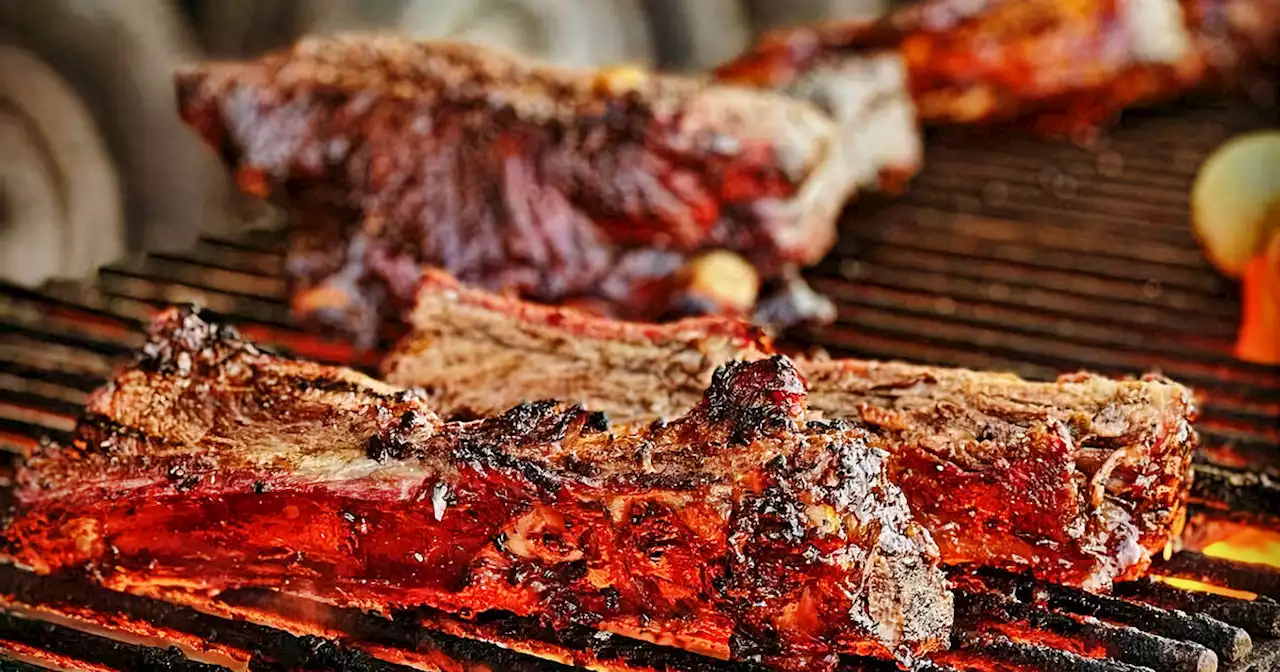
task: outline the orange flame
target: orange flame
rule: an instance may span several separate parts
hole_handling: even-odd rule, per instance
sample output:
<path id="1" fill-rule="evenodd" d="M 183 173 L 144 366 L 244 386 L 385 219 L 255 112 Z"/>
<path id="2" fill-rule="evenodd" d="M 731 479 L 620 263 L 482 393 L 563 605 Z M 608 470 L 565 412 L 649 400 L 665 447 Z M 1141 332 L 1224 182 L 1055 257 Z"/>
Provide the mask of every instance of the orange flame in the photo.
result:
<path id="1" fill-rule="evenodd" d="M 1265 565 L 1280 569 L 1280 532 L 1256 528 L 1244 528 L 1224 539 L 1212 542 L 1204 547 L 1201 552 L 1208 556 Z"/>
<path id="2" fill-rule="evenodd" d="M 1204 546 L 1200 551 L 1207 556 L 1257 564 L 1280 568 L 1280 532 L 1252 527 L 1237 527 L 1229 534 Z M 1182 589 L 1214 593 L 1244 599 L 1253 599 L 1257 597 L 1253 593 L 1235 590 L 1191 580 L 1167 577 L 1155 577 L 1157 580 Z"/>

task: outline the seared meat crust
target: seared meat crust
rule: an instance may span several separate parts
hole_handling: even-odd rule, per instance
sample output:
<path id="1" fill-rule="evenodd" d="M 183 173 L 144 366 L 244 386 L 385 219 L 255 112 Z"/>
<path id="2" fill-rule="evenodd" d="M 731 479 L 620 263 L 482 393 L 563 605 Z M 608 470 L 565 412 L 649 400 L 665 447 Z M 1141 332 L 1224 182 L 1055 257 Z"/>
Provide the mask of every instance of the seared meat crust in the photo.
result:
<path id="1" fill-rule="evenodd" d="M 469 617 L 491 610 L 543 619 L 553 625 L 584 625 L 725 658 L 763 662 L 780 669 L 827 669 L 842 652 L 907 659 L 945 644 L 951 621 L 951 599 L 929 534 L 912 520 L 901 492 L 886 478 L 883 452 L 868 446 L 866 432 L 843 423 L 808 420 L 803 379 L 785 357 L 728 363 L 717 371 L 702 401 L 680 419 L 622 432 L 601 414 L 549 401 L 524 404 L 476 422 L 442 422 L 425 399 L 347 370 L 280 358 L 260 351 L 231 331 L 175 308 L 158 318 L 142 355 L 93 395 L 70 445 L 48 445 L 31 456 L 19 474 L 19 512 L 4 534 L 14 560 L 39 572 L 81 571 L 110 587 L 144 593 L 265 587 L 383 614 L 422 605 Z"/>
<path id="2" fill-rule="evenodd" d="M 1088 374 L 1067 375 L 1053 383 L 1031 382 L 1008 375 L 889 362 L 796 360 L 796 366 L 809 379 L 809 410 L 825 418 L 854 421 L 870 433 L 872 442 L 889 453 L 888 471 L 939 544 L 944 562 L 1000 567 L 1097 590 L 1140 575 L 1182 525 L 1197 437 L 1191 425 L 1196 411 L 1188 389 L 1156 376 L 1122 382 Z M 628 422 L 645 423 L 656 417 L 679 415 L 698 403 L 703 384 L 724 361 L 766 358 L 774 351 L 768 341 L 737 321 L 707 318 L 664 325 L 629 324 L 500 297 L 464 287 L 440 273 L 425 280 L 411 322 L 413 330 L 384 362 L 384 375 L 395 384 L 421 387 L 441 414 L 484 415 L 529 398 L 551 397 L 576 402 Z"/>

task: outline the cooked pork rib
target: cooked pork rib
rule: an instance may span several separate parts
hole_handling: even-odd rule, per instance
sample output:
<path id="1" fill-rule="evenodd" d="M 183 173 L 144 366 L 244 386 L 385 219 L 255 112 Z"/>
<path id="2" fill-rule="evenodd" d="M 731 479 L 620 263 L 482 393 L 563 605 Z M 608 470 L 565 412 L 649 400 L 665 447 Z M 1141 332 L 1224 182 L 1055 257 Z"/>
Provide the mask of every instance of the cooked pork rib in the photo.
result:
<path id="1" fill-rule="evenodd" d="M 866 432 L 838 422 L 806 421 L 804 382 L 783 356 L 721 366 L 700 404 L 678 419 L 635 432 L 615 433 L 603 415 L 551 402 L 527 403 L 480 422 L 443 422 L 423 398 L 346 370 L 266 355 L 231 332 L 175 308 L 157 319 L 143 354 L 91 397 L 72 443 L 39 449 L 19 472 L 18 511 L 5 536 L 16 561 L 40 572 L 82 569 L 109 587 L 140 592 L 268 587 L 378 613 L 424 605 L 469 617 L 489 609 L 589 626 L 722 657 L 763 662 L 781 669 L 833 668 L 837 651 L 905 659 L 944 644 L 950 626 L 951 601 L 931 537 L 911 519 L 903 494 L 885 478 L 882 452 L 868 446 Z"/>
<path id="2" fill-rule="evenodd" d="M 372 341 L 381 322 L 410 307 L 421 266 L 441 267 L 469 283 L 549 303 L 576 301 L 617 316 L 650 320 L 692 312 L 740 309 L 690 299 L 680 291 L 681 270 L 704 251 L 724 249 L 746 256 L 768 288 L 824 255 L 835 240 L 834 220 L 863 168 L 845 151 L 833 121 L 814 106 L 771 92 L 632 70 L 574 71 L 536 65 L 516 56 L 471 45 L 414 42 L 391 37 L 307 38 L 291 49 L 247 62 L 200 64 L 177 75 L 181 116 L 223 155 L 248 193 L 284 192 L 292 212 L 294 236 L 287 267 L 295 283 L 294 312 Z M 830 305 L 822 304 L 804 318 L 829 319 Z"/>
<path id="3" fill-rule="evenodd" d="M 1280 54 L 1280 0 L 923 0 L 874 21 L 838 21 L 778 31 L 717 71 L 720 80 L 793 89 L 810 79 L 822 83 L 818 90 L 839 90 L 845 80 L 835 71 L 845 63 L 863 63 L 899 53 L 904 60 L 910 90 L 921 121 L 937 123 L 969 123 L 1026 119 L 1045 132 L 1066 133 L 1106 122 L 1128 106 L 1167 99 L 1205 85 L 1230 81 L 1259 60 Z"/>
<path id="4" fill-rule="evenodd" d="M 1015 376 L 895 363 L 799 360 L 795 363 L 810 383 L 809 408 L 821 416 L 855 421 L 872 434 L 874 443 L 889 452 L 888 470 L 939 545 L 944 562 L 1032 571 L 1042 578 L 1104 591 L 1114 581 L 1138 577 L 1182 524 L 1196 436 L 1190 424 L 1195 411 L 1187 388 L 1157 377 L 1122 382 L 1085 374 L 1064 376 L 1055 383 L 1027 382 Z M 722 362 L 769 357 L 771 345 L 734 321 L 705 318 L 664 325 L 634 325 L 526 303 L 467 288 L 439 273 L 427 276 L 411 321 L 414 330 L 385 361 L 384 374 L 395 384 L 422 387 L 439 413 L 483 416 L 529 398 L 554 397 L 610 413 L 617 421 L 643 423 L 665 415 L 679 415 L 699 402 L 701 390 Z"/>

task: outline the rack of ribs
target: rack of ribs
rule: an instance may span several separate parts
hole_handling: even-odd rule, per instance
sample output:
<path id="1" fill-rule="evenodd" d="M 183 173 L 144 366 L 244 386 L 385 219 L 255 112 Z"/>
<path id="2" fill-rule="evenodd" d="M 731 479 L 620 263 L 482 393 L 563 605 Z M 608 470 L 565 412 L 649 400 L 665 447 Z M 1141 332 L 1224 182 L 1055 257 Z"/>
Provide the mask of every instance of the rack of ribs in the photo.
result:
<path id="1" fill-rule="evenodd" d="M 1137 578 L 1182 526 L 1197 436 L 1191 426 L 1196 411 L 1188 389 L 1154 375 L 1138 380 L 1114 380 L 1087 374 L 1066 375 L 1055 382 L 1031 382 L 1009 375 L 890 362 L 796 359 L 795 364 L 808 381 L 808 408 L 818 416 L 855 422 L 888 454 L 887 469 L 939 546 L 944 562 L 1031 572 L 1042 579 L 1105 591 L 1116 581 Z M 660 325 L 629 324 L 559 308 L 535 305 L 465 287 L 439 272 L 426 275 L 411 322 L 412 331 L 384 361 L 383 375 L 394 384 L 419 387 L 444 415 L 482 416 L 527 399 L 556 398 L 606 412 L 617 422 L 641 425 L 660 417 L 680 415 L 695 405 L 715 372 L 725 361 L 766 359 L 775 353 L 772 344 L 754 329 L 731 320 L 701 318 Z"/>
<path id="2" fill-rule="evenodd" d="M 584 625 L 723 658 L 764 663 L 778 669 L 833 669 L 839 652 L 907 660 L 945 644 L 951 623 L 951 597 L 929 534 L 912 519 L 903 493 L 886 478 L 884 460 L 865 431 L 844 423 L 807 419 L 805 383 L 784 356 L 725 364 L 714 376 L 702 401 L 680 418 L 634 431 L 612 428 L 602 414 L 552 402 L 527 403 L 481 421 L 444 422 L 424 397 L 346 370 L 267 354 L 189 310 L 171 309 L 157 319 L 142 353 L 92 396 L 70 442 L 39 447 L 18 472 L 17 512 L 5 529 L 5 545 L 14 562 L 39 572 L 80 571 L 111 588 L 147 595 L 210 594 L 237 588 L 266 588 L 381 614 L 424 605 L 470 619 L 488 611 L 536 617 L 551 625 Z"/>
<path id="3" fill-rule="evenodd" d="M 876 172 L 872 154 L 847 151 L 834 121 L 811 104 L 772 92 L 626 68 L 596 71 L 558 69 L 478 46 L 371 36 L 305 39 L 291 49 L 245 62 L 205 63 L 176 75 L 181 116 L 233 167 L 240 187 L 252 195 L 281 194 L 290 210 L 292 237 L 287 263 L 295 315 L 373 341 L 380 325 L 410 307 L 421 267 L 441 267 L 468 283 L 547 303 L 571 303 L 617 317 L 650 320 L 704 313 L 752 316 L 754 292 L 742 302 L 684 292 L 689 266 L 712 251 L 736 253 L 756 276 L 764 296 L 787 301 L 801 281 L 795 268 L 818 261 L 835 242 L 835 219 L 860 175 Z M 814 321 L 831 319 L 830 303 L 812 300 L 791 310 L 766 309 L 760 319 Z"/>
<path id="4" fill-rule="evenodd" d="M 854 82 L 840 71 L 885 58 L 901 58 L 918 116 L 925 123 L 972 123 L 1025 120 L 1037 131 L 1054 134 L 1072 133 L 1108 122 L 1128 106 L 1167 100 L 1204 86 L 1236 83 L 1257 65 L 1280 54 L 1280 2 L 1269 0 L 925 0 L 904 7 L 877 20 L 836 21 L 782 30 L 768 35 L 752 49 L 716 70 L 720 80 L 786 89 L 821 101 Z"/>

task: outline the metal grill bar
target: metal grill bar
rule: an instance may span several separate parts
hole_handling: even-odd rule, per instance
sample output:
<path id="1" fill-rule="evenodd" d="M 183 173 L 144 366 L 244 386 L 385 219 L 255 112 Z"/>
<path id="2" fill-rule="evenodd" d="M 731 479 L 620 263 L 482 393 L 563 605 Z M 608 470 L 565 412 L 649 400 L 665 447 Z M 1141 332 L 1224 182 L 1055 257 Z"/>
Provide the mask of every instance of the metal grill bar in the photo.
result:
<path id="1" fill-rule="evenodd" d="M 176 649 L 159 649 L 121 642 L 85 633 L 61 626 L 19 618 L 0 612 L 0 652 L 24 653 L 31 649 L 52 653 L 57 657 L 43 662 L 60 662 L 58 658 L 70 661 L 82 660 L 124 672 L 136 670 L 163 670 L 175 672 L 226 672 L 224 667 L 191 661 Z"/>
<path id="2" fill-rule="evenodd" d="M 1246 512 L 1255 513 L 1271 519 L 1280 519 L 1280 481 L 1264 473 L 1199 464 L 1195 466 L 1195 480 L 1192 485 L 1192 494 L 1197 500 L 1223 512 L 1238 514 Z"/>
<path id="3" fill-rule="evenodd" d="M 1275 599 L 1280 599 L 1280 571 L 1268 566 L 1210 557 L 1194 551 L 1182 551 L 1165 560 L 1158 560 L 1153 567 L 1160 575 L 1195 580 L 1214 585 L 1245 591 Z"/>
<path id="4" fill-rule="evenodd" d="M 975 624 L 984 630 L 1002 632 L 1016 636 L 1040 631 L 1053 637 L 1047 643 L 1051 644 L 1066 638 L 1089 652 L 1096 652 L 1107 658 L 1143 667 L 1172 672 L 1209 672 L 1217 669 L 1218 658 L 1212 651 L 1197 643 L 1170 639 L 1125 626 L 1118 626 L 1087 618 L 1076 618 L 1037 607 L 1019 603 L 990 594 L 980 595 L 961 593 L 957 595 L 957 617 L 964 627 L 973 628 Z M 984 623 L 995 617 L 996 624 Z"/>
<path id="5" fill-rule="evenodd" d="M 1204 614 L 1215 619 L 1243 629 L 1252 635 L 1264 638 L 1280 638 L 1280 603 L 1260 595 L 1255 601 L 1223 596 L 1210 593 L 1181 590 L 1159 582 L 1144 580 L 1118 584 L 1112 594 L 1122 598 L 1139 601 L 1169 610 Z"/>
<path id="6" fill-rule="evenodd" d="M 67 630 L 79 637 L 93 637 L 67 625 L 81 622 L 83 627 L 110 630 L 119 637 L 136 638 L 145 633 L 149 639 L 165 637 L 174 642 L 216 642 L 220 658 L 246 662 L 252 670 L 359 670 L 363 672 L 408 671 L 407 667 L 386 662 L 358 648 L 338 647 L 333 641 L 313 636 L 296 636 L 282 630 L 206 614 L 184 606 L 108 591 L 76 580 L 40 578 L 10 567 L 0 567 L 0 605 L 9 610 L 24 609 L 30 618 L 21 619 L 25 642 L 38 647 L 54 648 L 43 640 Z M 513 672 L 554 672 L 565 667 L 490 645 L 393 625 L 392 621 L 359 615 L 363 619 L 381 623 L 378 637 L 363 640 L 368 646 L 392 646 L 416 654 L 424 661 L 438 654 L 439 662 L 452 661 L 459 667 L 482 665 Z M 188 661 L 180 648 L 160 649 L 165 657 L 157 661 L 133 659 L 122 670 L 167 670 L 168 661 L 174 657 Z M 94 638 L 110 651 L 122 644 L 118 639 Z M 94 649 L 83 651 L 73 651 L 78 657 L 94 660 Z M 354 636 L 367 636 L 373 631 L 368 627 L 347 632 Z M 59 623 L 40 622 L 32 619 L 57 619 Z M 172 667 L 177 670 L 202 668 Z M 147 651 L 158 649 L 133 646 Z"/>
<path id="7" fill-rule="evenodd" d="M 47 672 L 44 668 L 22 662 L 0 658 L 0 672 Z"/>
<path id="8" fill-rule="evenodd" d="M 1252 660 L 1230 668 L 1226 672 L 1274 672 L 1280 668 L 1280 640 L 1271 640 L 1260 646 L 1257 654 Z"/>
<path id="9" fill-rule="evenodd" d="M 1247 658 L 1253 649 L 1252 639 L 1246 631 L 1203 614 L 1174 611 L 1103 595 L 1099 595 L 1009 574 L 985 571 L 977 573 L 978 583 L 1016 602 L 1029 605 L 1039 605 L 1055 611 L 1097 618 L 1113 623 L 1127 625 L 1174 640 L 1197 643 L 1212 651 L 1224 662 L 1233 663 Z"/>
<path id="10" fill-rule="evenodd" d="M 1003 635 L 981 633 L 959 632 L 953 639 L 952 645 L 954 650 L 968 654 L 972 654 L 992 660 L 1000 661 L 999 670 L 1022 670 L 1044 672 L 1156 672 L 1150 668 L 1111 660 L 1088 658 L 1071 652 L 1039 644 L 1027 644 L 1014 641 Z"/>

